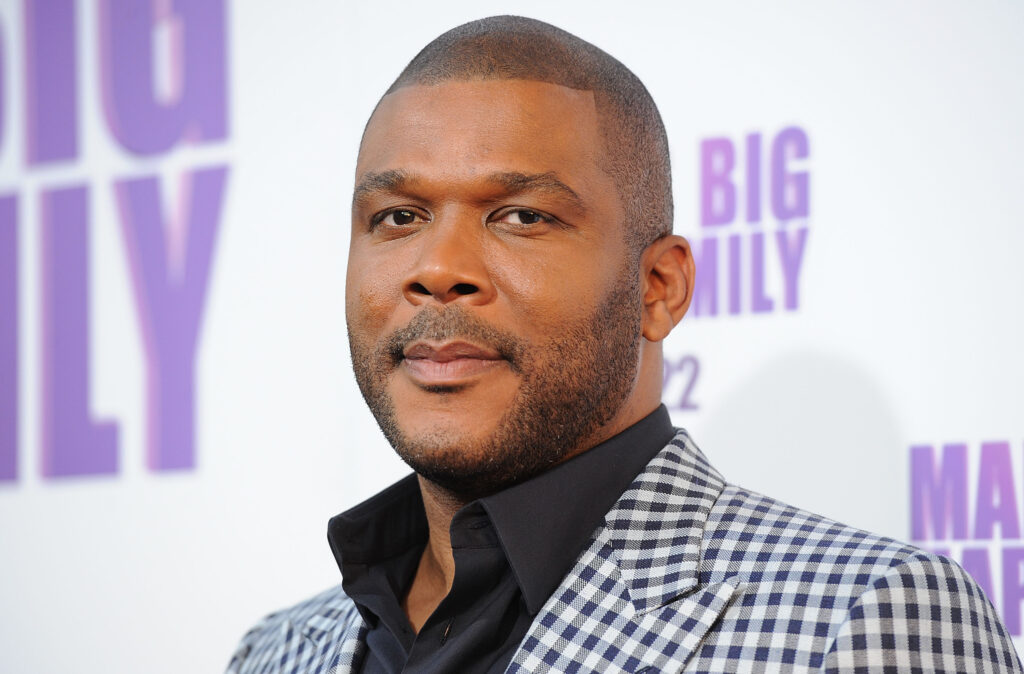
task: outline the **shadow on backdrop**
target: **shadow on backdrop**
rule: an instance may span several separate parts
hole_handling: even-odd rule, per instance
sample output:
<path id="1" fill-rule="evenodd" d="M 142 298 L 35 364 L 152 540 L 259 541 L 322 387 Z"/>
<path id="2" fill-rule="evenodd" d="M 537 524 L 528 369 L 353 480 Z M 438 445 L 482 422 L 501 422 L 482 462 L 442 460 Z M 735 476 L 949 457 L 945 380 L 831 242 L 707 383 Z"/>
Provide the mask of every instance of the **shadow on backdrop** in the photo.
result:
<path id="1" fill-rule="evenodd" d="M 706 413 L 696 440 L 728 481 L 851 525 L 902 540 L 909 538 L 905 441 L 896 420 L 897 414 L 876 382 L 856 364 L 837 355 L 810 350 L 794 352 L 774 360 L 755 370 Z"/>

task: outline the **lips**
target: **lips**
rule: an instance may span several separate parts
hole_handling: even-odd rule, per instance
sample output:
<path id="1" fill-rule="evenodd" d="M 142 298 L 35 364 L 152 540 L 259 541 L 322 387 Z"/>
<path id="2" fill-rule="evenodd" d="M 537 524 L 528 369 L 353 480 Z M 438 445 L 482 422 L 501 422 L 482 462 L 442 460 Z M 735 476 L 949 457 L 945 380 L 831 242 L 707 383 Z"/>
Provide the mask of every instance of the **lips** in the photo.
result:
<path id="1" fill-rule="evenodd" d="M 505 362 L 499 353 L 493 349 L 463 341 L 448 342 L 439 344 L 423 341 L 416 341 L 406 346 L 402 353 L 404 357 L 402 364 L 416 382 L 426 386 L 451 386 L 465 383 L 475 376 L 499 366 Z"/>

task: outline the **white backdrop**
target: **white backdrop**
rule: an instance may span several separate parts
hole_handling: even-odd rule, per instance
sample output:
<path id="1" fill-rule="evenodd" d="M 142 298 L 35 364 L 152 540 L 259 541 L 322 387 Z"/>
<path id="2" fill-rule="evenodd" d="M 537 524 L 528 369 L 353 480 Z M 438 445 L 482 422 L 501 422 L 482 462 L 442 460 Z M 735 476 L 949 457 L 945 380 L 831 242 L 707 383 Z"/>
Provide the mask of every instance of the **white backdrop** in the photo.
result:
<path id="1" fill-rule="evenodd" d="M 118 133 L 103 72 L 135 72 L 121 60 L 110 66 L 111 19 L 144 10 L 158 18 L 153 34 L 153 100 L 170 107 L 197 81 L 174 51 L 195 2 L 0 2 L 0 198 L 17 205 L 0 220 L 0 324 L 16 328 L 16 341 L 0 339 L 0 380 L 16 395 L 0 398 L 0 668 L 5 672 L 219 672 L 243 632 L 264 613 L 298 601 L 340 580 L 324 536 L 327 519 L 405 474 L 360 399 L 348 362 L 343 305 L 351 180 L 361 128 L 378 97 L 408 60 L 434 36 L 463 21 L 502 12 L 549 20 L 604 48 L 634 70 L 649 87 L 665 118 L 673 153 L 678 232 L 690 237 L 717 291 L 718 314 L 688 317 L 669 339 L 666 401 L 727 479 L 852 524 L 967 559 L 1021 644 L 1021 509 L 1024 444 L 1023 266 L 1024 101 L 1021 3 L 711 3 L 514 2 L 228 2 L 220 41 L 225 46 L 224 129 L 197 122 L 162 150 L 132 148 Z M 157 178 L 164 221 L 187 223 L 182 175 L 213 167 L 226 173 L 218 208 L 207 209 L 215 235 L 194 338 L 194 461 L 176 465 L 146 437 L 155 399 L 148 392 L 153 345 L 188 321 L 173 310 L 154 338 L 140 317 L 164 304 L 140 302 L 130 260 L 161 261 L 132 252 L 136 226 L 116 197 L 126 181 Z M 166 287 L 195 280 L 189 227 L 168 225 Z M 72 56 L 71 108 L 40 109 L 51 52 Z M 88 449 L 73 430 L 114 422 L 114 465 L 74 458 Z M 82 222 L 46 224 L 57 213 L 49 195 L 72 188 L 88 194 Z M 78 133 L 70 145 L 38 131 L 63 119 Z M 187 418 L 166 413 L 160 433 L 187 430 Z M 60 398 L 84 371 L 83 399 Z M 779 208 L 772 206 L 773 175 L 784 191 Z M 701 213 L 705 191 L 711 200 L 713 225 Z M 807 176 L 806 213 L 801 212 L 800 176 Z M 752 193 L 760 194 L 760 217 L 750 217 Z M 773 144 L 780 134 L 780 169 L 773 169 Z M 722 170 L 730 147 L 735 168 Z"/>

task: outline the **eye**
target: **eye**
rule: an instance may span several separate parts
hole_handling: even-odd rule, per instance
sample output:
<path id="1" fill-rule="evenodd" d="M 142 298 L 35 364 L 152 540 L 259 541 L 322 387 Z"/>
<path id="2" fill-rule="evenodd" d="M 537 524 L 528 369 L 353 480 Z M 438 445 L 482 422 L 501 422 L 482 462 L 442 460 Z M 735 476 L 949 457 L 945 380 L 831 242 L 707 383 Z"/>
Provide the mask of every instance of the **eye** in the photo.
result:
<path id="1" fill-rule="evenodd" d="M 409 209 L 394 209 L 380 213 L 373 217 L 371 224 L 375 226 L 382 224 L 386 226 L 397 227 L 405 227 L 411 225 L 424 218 L 414 211 Z"/>
<path id="2" fill-rule="evenodd" d="M 551 217 L 534 210 L 518 208 L 506 211 L 500 214 L 495 220 L 502 223 L 515 226 L 526 227 L 538 224 L 552 221 Z"/>

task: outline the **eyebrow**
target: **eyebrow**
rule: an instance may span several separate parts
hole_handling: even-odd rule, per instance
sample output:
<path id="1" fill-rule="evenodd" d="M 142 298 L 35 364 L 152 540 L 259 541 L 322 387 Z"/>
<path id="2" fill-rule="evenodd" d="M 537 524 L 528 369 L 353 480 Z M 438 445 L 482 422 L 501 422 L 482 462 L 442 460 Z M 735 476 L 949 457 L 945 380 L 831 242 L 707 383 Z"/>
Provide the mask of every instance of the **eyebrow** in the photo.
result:
<path id="1" fill-rule="evenodd" d="M 399 193 L 405 185 L 412 181 L 407 173 L 401 170 L 388 170 L 381 172 L 372 172 L 365 175 L 356 186 L 353 193 L 353 203 L 357 202 L 370 193 L 378 192 Z"/>
<path id="2" fill-rule="evenodd" d="M 503 188 L 507 196 L 513 196 L 531 191 L 552 193 L 570 201 L 577 210 L 586 211 L 584 203 L 578 193 L 558 178 L 553 171 L 543 173 L 531 174 L 516 172 L 497 172 L 489 175 L 484 179 Z M 409 184 L 417 181 L 418 177 L 400 169 L 393 169 L 380 172 L 367 173 L 356 186 L 353 193 L 353 204 L 375 192 L 398 193 L 405 191 Z"/>

